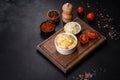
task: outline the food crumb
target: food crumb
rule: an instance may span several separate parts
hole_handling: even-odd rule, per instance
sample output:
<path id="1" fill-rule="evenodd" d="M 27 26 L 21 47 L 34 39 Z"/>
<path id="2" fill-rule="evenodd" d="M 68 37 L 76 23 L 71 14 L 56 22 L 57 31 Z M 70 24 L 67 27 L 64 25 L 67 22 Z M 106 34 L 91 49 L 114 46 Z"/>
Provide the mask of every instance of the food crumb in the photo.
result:
<path id="1" fill-rule="evenodd" d="M 73 78 L 73 80 L 75 79 L 75 76 L 71 77 Z"/>
<path id="2" fill-rule="evenodd" d="M 90 8 L 91 7 L 89 3 L 86 3 L 87 7 Z"/>
<path id="3" fill-rule="evenodd" d="M 96 80 L 97 76 L 99 77 L 101 73 L 102 74 L 107 72 L 106 68 L 99 66 L 91 66 L 93 67 L 89 70 L 88 70 L 81 72 L 77 73 L 77 75 L 74 75 L 72 78 L 72 80 Z"/>
<path id="4" fill-rule="evenodd" d="M 94 77 L 96 77 L 96 71 L 95 70 L 92 72 L 86 72 L 78 74 L 78 76 L 77 77 L 73 76 L 73 80 L 89 80 L 93 78 Z"/>

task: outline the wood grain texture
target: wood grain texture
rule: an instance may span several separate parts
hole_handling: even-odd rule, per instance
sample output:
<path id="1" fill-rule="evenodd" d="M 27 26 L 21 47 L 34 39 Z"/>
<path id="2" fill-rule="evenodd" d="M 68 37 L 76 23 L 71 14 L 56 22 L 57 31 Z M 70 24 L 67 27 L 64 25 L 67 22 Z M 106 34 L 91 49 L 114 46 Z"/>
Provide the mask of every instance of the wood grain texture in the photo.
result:
<path id="1" fill-rule="evenodd" d="M 87 33 L 87 31 L 92 30 L 96 31 L 98 33 L 99 37 L 97 39 L 91 40 L 90 40 L 88 44 L 84 45 L 80 45 L 82 44 L 78 43 L 76 51 L 71 54 L 67 55 L 63 55 L 57 52 L 55 48 L 54 41 L 54 40 L 57 35 L 58 34 L 64 32 L 63 28 L 58 31 L 50 37 L 41 43 L 36 46 L 38 47 L 36 47 L 38 51 L 39 51 L 52 62 L 60 69 L 65 73 L 66 73 L 70 70 L 78 63 L 89 54 L 90 54 L 90 52 L 96 48 L 102 43 L 106 40 L 106 38 L 98 32 L 92 28 L 87 24 L 85 22 L 78 18 L 75 18 L 74 21 L 79 23 L 81 25 L 82 29 L 81 33 L 79 34 L 83 33 Z M 77 41 L 79 42 L 79 40 Z"/>

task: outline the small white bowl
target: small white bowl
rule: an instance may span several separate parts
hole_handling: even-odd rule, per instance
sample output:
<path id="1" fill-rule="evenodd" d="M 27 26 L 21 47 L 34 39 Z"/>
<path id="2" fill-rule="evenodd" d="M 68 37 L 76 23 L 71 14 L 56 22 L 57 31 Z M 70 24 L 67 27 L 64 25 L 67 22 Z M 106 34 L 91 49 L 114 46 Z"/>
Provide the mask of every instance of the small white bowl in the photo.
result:
<path id="1" fill-rule="evenodd" d="M 81 25 L 79 23 L 75 22 L 69 22 L 65 24 L 64 29 L 65 32 L 74 34 L 74 35 L 78 34 L 81 30 Z"/>
<path id="2" fill-rule="evenodd" d="M 75 35 L 70 33 L 61 33 L 57 35 L 54 41 L 55 46 L 57 51 L 61 54 L 66 55 L 73 53 L 76 49 L 78 43 L 77 39 Z M 73 42 L 74 40 L 74 44 L 71 45 L 74 45 L 70 48 L 66 49 L 64 49 L 58 46 L 56 41 L 58 37 L 59 36 L 62 35 L 69 35 L 74 38 Z"/>

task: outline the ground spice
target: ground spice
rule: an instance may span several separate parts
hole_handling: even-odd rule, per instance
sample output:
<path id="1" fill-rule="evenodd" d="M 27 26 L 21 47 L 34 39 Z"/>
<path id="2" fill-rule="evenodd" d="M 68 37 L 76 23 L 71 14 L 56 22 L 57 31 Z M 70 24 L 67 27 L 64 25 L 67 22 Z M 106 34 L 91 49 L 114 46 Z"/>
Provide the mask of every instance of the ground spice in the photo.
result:
<path id="1" fill-rule="evenodd" d="M 60 21 L 60 14 L 58 10 L 49 10 L 47 13 L 47 17 L 48 21 L 53 22 L 51 23 L 56 23 Z"/>
<path id="2" fill-rule="evenodd" d="M 58 17 L 58 13 L 56 11 L 52 11 L 48 14 L 49 16 L 49 17 L 53 18 L 57 18 Z"/>
<path id="3" fill-rule="evenodd" d="M 41 30 L 45 32 L 50 32 L 54 30 L 55 28 L 54 24 L 51 23 L 47 21 L 48 22 L 44 22 L 41 26 Z"/>

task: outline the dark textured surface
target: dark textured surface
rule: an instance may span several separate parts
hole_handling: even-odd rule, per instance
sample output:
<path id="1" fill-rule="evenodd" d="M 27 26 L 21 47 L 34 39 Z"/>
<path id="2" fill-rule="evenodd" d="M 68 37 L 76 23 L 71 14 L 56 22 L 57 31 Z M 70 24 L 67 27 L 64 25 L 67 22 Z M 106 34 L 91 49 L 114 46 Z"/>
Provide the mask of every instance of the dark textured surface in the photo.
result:
<path id="1" fill-rule="evenodd" d="M 46 20 L 46 14 L 48 10 L 53 9 L 57 9 L 61 12 L 62 12 L 61 7 L 64 3 L 69 2 L 71 2 L 74 6 L 74 17 L 77 17 L 76 9 L 79 4 L 80 6 L 80 4 L 82 0 L 64 0 L 66 1 L 60 0 L 31 0 L 0 0 L 0 80 L 67 80 L 72 80 L 73 76 L 77 76 L 81 73 L 85 71 L 91 71 L 91 69 L 95 69 L 97 70 L 97 74 L 95 78 L 92 79 L 95 80 L 113 80 L 117 79 L 119 80 L 120 69 L 119 57 L 120 59 L 120 50 L 119 45 L 120 47 L 120 42 L 118 39 L 117 41 L 108 39 L 106 43 L 102 45 L 92 53 L 93 55 L 88 56 L 84 61 L 76 66 L 70 73 L 65 75 L 48 60 L 38 52 L 36 50 L 36 46 L 45 39 L 41 39 L 40 33 L 39 26 L 42 22 Z M 114 20 L 111 25 L 116 25 L 115 27 L 120 33 L 120 26 L 116 26 L 120 24 L 120 18 L 119 14 L 120 14 L 119 6 L 119 2 L 116 0 L 98 0 L 92 1 L 94 0 L 89 0 L 90 3 L 98 7 L 105 8 L 108 14 L 109 13 L 114 19 Z M 60 24 L 56 26 L 56 31 L 62 27 L 64 23 L 60 22 Z M 86 9 L 86 13 L 90 10 Z M 100 3 L 98 4 L 96 5 L 96 3 Z M 93 27 L 95 28 L 94 24 Z"/>

